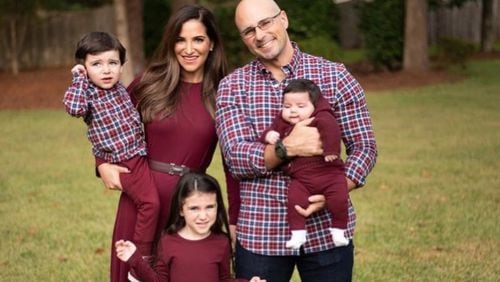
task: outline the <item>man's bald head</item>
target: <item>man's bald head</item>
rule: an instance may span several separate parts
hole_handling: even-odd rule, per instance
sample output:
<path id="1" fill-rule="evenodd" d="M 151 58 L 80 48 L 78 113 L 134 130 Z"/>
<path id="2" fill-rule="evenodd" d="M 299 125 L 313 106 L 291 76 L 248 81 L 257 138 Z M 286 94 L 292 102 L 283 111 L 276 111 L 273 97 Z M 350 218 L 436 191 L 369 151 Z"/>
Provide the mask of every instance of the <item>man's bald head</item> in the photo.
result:
<path id="1" fill-rule="evenodd" d="M 235 15 L 235 22 L 240 31 L 242 27 L 241 25 L 248 22 L 253 22 L 258 19 L 261 19 L 263 15 L 269 15 L 278 13 L 281 9 L 274 0 L 241 0 L 236 8 Z"/>

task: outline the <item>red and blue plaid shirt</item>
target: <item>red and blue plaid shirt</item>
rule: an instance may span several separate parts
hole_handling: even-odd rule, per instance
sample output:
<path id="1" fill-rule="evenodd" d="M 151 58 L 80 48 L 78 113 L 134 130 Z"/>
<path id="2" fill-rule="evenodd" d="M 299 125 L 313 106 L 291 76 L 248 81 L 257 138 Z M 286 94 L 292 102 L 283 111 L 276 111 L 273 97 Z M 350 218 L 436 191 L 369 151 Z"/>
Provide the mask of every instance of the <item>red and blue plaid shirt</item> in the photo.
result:
<path id="1" fill-rule="evenodd" d="M 236 70 L 221 81 L 218 90 L 216 118 L 216 127 L 224 156 L 231 173 L 240 180 L 239 196 L 240 206 L 237 222 L 237 238 L 244 248 L 258 254 L 271 255 L 298 255 L 299 251 L 286 248 L 285 243 L 291 235 L 286 216 L 287 188 L 289 178 L 279 171 L 267 171 L 264 164 L 264 151 L 265 145 L 259 142 L 259 138 L 264 130 L 269 126 L 282 107 L 282 94 L 285 87 L 291 79 L 308 78 L 320 86 L 323 95 L 329 102 L 341 128 L 343 142 L 348 156 L 345 162 L 346 176 L 360 186 L 364 185 L 366 177 L 375 164 L 377 153 L 375 139 L 363 89 L 342 64 L 336 63 L 301 52 L 294 42 L 294 54 L 290 63 L 281 68 L 287 76 L 282 82 L 278 82 L 258 59 Z M 328 229 L 331 222 L 330 213 L 325 209 L 307 219 L 308 240 L 304 245 L 304 251 L 308 253 L 326 250 L 335 247 Z M 354 209 L 349 199 L 349 218 L 347 234 L 351 239 L 354 232 L 356 218 Z M 238 191 L 227 191 L 230 197 L 238 197 Z"/>
<path id="2" fill-rule="evenodd" d="M 130 97 L 122 83 L 118 83 L 110 89 L 101 89 L 89 81 L 82 71 L 78 73 L 74 72 L 72 85 L 68 88 L 64 96 L 63 101 L 66 111 L 71 115 L 75 117 L 83 117 L 88 127 L 87 135 L 92 145 L 92 151 L 95 156 L 111 163 L 118 163 L 126 160 L 138 155 L 142 156 L 146 155 L 146 143 L 145 143 L 143 127 L 139 114 L 132 103 Z"/>

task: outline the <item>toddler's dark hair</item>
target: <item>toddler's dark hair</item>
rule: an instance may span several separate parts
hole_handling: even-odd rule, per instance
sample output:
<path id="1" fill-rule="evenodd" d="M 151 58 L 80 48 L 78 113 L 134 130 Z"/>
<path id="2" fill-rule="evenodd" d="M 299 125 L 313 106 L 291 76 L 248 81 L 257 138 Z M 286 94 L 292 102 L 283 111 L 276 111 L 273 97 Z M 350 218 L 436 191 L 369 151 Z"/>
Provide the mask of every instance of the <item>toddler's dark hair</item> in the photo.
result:
<path id="1" fill-rule="evenodd" d="M 120 63 L 123 65 L 126 59 L 126 50 L 116 37 L 108 33 L 104 32 L 91 32 L 84 35 L 79 41 L 76 46 L 75 57 L 76 62 L 83 65 L 88 54 L 94 55 L 99 53 L 108 51 L 115 50 L 119 52 Z"/>

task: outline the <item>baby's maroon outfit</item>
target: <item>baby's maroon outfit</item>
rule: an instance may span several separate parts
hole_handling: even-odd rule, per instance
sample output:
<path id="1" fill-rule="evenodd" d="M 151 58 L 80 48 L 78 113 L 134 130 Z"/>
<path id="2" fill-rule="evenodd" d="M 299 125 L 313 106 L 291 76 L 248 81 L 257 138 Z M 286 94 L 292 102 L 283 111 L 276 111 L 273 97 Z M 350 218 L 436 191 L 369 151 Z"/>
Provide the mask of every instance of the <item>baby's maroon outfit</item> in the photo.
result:
<path id="1" fill-rule="evenodd" d="M 285 163 L 281 167 L 284 172 L 292 178 L 288 188 L 288 202 L 287 207 L 288 211 L 287 215 L 291 230 L 298 230 L 305 229 L 306 218 L 298 214 L 293 206 L 298 205 L 305 208 L 309 205 L 308 196 L 315 194 L 323 194 L 326 199 L 326 204 L 328 209 L 332 214 L 333 218 L 331 226 L 335 228 L 347 229 L 348 214 L 347 185 L 343 162 L 340 158 L 341 147 L 341 133 L 339 125 L 331 110 L 330 106 L 326 99 L 320 95 L 315 104 L 315 109 L 311 116 L 315 118 L 309 126 L 318 128 L 323 147 L 324 152 L 322 156 L 305 157 L 296 157 Z M 271 125 L 261 136 L 261 141 L 265 143 L 265 136 L 270 130 L 274 130 L 280 133 L 281 138 L 285 137 L 290 133 L 294 126 L 284 120 L 280 112 Z M 327 155 L 335 155 L 339 157 L 331 162 L 326 162 L 323 157 Z"/>

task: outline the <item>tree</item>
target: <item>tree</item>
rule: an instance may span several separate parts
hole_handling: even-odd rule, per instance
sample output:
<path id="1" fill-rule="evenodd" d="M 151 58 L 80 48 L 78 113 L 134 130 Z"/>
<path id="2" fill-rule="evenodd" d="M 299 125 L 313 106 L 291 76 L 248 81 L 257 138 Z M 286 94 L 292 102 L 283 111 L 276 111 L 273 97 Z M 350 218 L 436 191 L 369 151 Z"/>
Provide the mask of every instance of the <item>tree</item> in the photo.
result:
<path id="1" fill-rule="evenodd" d="M 494 0 L 483 0 L 482 3 L 481 29 L 481 51 L 491 52 L 493 49 L 495 38 L 493 22 L 493 16 Z"/>
<path id="2" fill-rule="evenodd" d="M 138 74 L 144 70 L 145 64 L 144 39 L 144 24 L 143 20 L 144 4 L 144 0 L 128 0 L 126 6 L 127 17 L 128 23 L 128 29 L 130 42 L 134 42 L 132 43 L 127 50 L 127 55 L 133 63 L 132 70 L 134 76 Z"/>
<path id="3" fill-rule="evenodd" d="M 419 72 L 428 70 L 429 66 L 428 51 L 428 32 L 427 28 L 428 16 L 428 8 L 427 1 L 417 0 L 406 0 L 405 11 L 406 11 L 405 22 L 405 35 L 404 46 L 403 69 L 407 71 L 417 71 Z"/>
<path id="4" fill-rule="evenodd" d="M 127 16 L 126 0 L 114 0 L 115 17 L 117 37 L 125 48 L 129 51 L 131 46 L 130 41 L 129 30 Z M 126 85 L 130 83 L 134 77 L 134 62 L 131 56 L 128 56 L 127 62 L 124 66 L 124 69 L 121 77 L 121 81 Z"/>
<path id="5" fill-rule="evenodd" d="M 0 3 L 0 30 L 4 29 L 1 40 L 4 47 L 7 52 L 7 56 L 9 60 L 11 72 L 16 76 L 19 72 L 19 55 L 21 54 L 30 18 L 35 14 L 36 8 L 36 3 L 34 0 L 18 1 L 8 1 L 2 0 Z"/>

